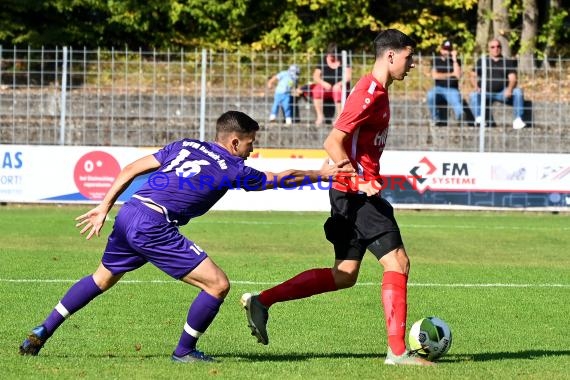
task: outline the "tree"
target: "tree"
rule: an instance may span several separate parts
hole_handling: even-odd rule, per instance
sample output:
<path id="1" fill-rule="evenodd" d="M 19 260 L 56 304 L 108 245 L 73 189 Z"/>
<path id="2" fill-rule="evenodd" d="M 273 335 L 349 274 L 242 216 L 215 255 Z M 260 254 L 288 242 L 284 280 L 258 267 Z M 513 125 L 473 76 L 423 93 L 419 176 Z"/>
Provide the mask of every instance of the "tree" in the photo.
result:
<path id="1" fill-rule="evenodd" d="M 341 48 L 371 51 L 371 39 L 381 30 L 392 27 L 400 29 L 416 39 L 419 52 L 431 52 L 446 38 L 451 38 L 467 54 L 477 51 L 485 51 L 489 37 L 498 36 L 502 39 L 505 56 L 520 47 L 520 54 L 539 54 L 539 57 L 570 53 L 570 26 L 568 22 L 569 0 L 402 0 L 398 1 L 376 0 L 100 0 L 2 0 L 0 11 L 0 45 L 28 45 L 32 47 L 52 47 L 65 45 L 80 48 L 122 48 L 150 50 L 155 49 L 205 48 L 220 49 L 279 49 L 316 52 L 324 49 L 328 42 L 335 41 Z M 533 42 L 531 23 L 537 27 L 538 35 Z M 525 46 L 527 40 L 535 46 Z"/>
<path id="2" fill-rule="evenodd" d="M 492 0 L 479 0 L 477 10 L 476 42 L 475 52 L 477 53 L 486 52 L 487 44 L 490 38 L 491 26 L 491 21 L 493 17 L 492 6 Z"/>
<path id="3" fill-rule="evenodd" d="M 520 53 L 519 69 L 523 72 L 530 72 L 534 67 L 534 54 L 536 50 L 538 15 L 538 10 L 536 0 L 523 0 L 523 17 L 520 47 L 519 53 Z"/>
<path id="4" fill-rule="evenodd" d="M 504 56 L 509 57 L 512 55 L 511 52 L 510 40 L 511 36 L 511 29 L 509 19 L 508 8 L 510 4 L 510 0 L 493 0 L 493 16 L 492 27 L 493 37 L 499 40 L 502 46 L 502 52 Z"/>
<path id="5" fill-rule="evenodd" d="M 544 13 L 547 14 L 546 22 L 542 25 L 542 31 L 538 37 L 539 42 L 544 46 L 544 50 L 542 52 L 545 67 L 550 67 L 548 58 L 557 53 L 555 47 L 560 46 L 559 42 L 562 41 L 569 36 L 568 27 L 564 25 L 565 20 L 568 16 L 568 7 L 564 10 L 561 6 L 561 0 L 550 0 L 548 3 L 548 7 Z M 558 49 L 558 50 L 558 54 L 564 53 Z"/>

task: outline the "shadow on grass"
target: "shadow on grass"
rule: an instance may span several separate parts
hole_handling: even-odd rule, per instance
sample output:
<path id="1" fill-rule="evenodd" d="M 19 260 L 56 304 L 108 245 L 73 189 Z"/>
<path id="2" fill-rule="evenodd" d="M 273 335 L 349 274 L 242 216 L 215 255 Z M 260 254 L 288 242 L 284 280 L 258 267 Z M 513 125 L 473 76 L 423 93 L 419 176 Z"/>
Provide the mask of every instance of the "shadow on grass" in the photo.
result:
<path id="1" fill-rule="evenodd" d="M 334 359 L 380 359 L 384 360 L 385 355 L 376 353 L 362 353 L 358 354 L 352 353 L 327 353 L 315 354 L 311 353 L 301 354 L 259 354 L 237 353 L 223 353 L 217 354 L 213 353 L 212 356 L 218 361 L 224 362 L 222 358 L 240 361 L 263 362 L 288 362 L 303 361 L 317 358 Z M 129 359 L 159 359 L 161 358 L 170 359 L 170 355 L 166 354 L 132 354 L 128 353 L 124 354 L 97 354 L 76 356 L 76 355 L 51 353 L 45 355 L 39 354 L 43 357 L 60 358 L 90 358 L 117 359 L 122 360 Z M 23 358 L 36 358 L 33 356 L 22 356 L 14 354 Z"/>
<path id="2" fill-rule="evenodd" d="M 229 358 L 239 358 L 243 360 L 265 362 L 272 361 L 276 362 L 297 361 L 302 361 L 315 358 L 336 359 L 379 359 L 383 361 L 385 358 L 385 353 L 317 353 L 295 354 L 258 354 L 237 353 L 233 354 L 219 354 L 214 356 L 220 358 L 224 357 Z M 447 355 L 440 360 L 439 363 L 481 362 L 490 361 L 496 361 L 510 359 L 521 359 L 532 360 L 550 356 L 556 357 L 565 356 L 570 356 L 570 350 L 564 350 L 559 351 L 551 350 L 524 350 L 526 351 L 508 352 L 497 352 L 457 355 Z"/>
<path id="3" fill-rule="evenodd" d="M 385 360 L 385 353 L 326 353 L 282 354 L 257 354 L 234 352 L 236 353 L 225 353 L 213 354 L 213 358 L 223 362 L 223 358 L 240 361 L 263 362 L 290 362 L 303 361 L 322 358 L 327 359 L 372 359 Z M 521 359 L 532 360 L 550 356 L 556 357 L 565 356 L 570 356 L 570 350 L 564 350 L 558 351 L 550 350 L 525 350 L 527 351 L 509 352 L 494 352 L 488 353 L 447 355 L 438 362 L 442 364 L 449 363 L 481 362 L 490 361 L 496 361 L 510 359 Z M 112 359 L 146 359 L 169 358 L 169 355 L 157 354 L 148 354 L 144 355 L 132 354 L 118 355 L 120 354 L 104 354 L 100 355 L 90 355 L 86 357 L 94 357 Z M 50 357 L 69 358 L 73 355 L 61 355 L 49 353 Z"/>
<path id="4" fill-rule="evenodd" d="M 276 362 L 301 361 L 320 358 L 331 359 L 378 359 L 385 360 L 385 354 L 375 353 L 315 353 L 293 354 L 259 354 L 237 353 L 233 353 L 231 354 L 218 354 L 214 356 L 217 358 L 237 358 L 244 360 L 255 362 Z"/>
<path id="5" fill-rule="evenodd" d="M 525 351 L 509 352 L 495 352 L 458 355 L 448 355 L 441 359 L 441 363 L 450 362 L 473 362 L 494 361 L 510 359 L 523 359 L 532 360 L 550 356 L 556 357 L 559 356 L 570 356 L 570 350 L 523 350 Z"/>

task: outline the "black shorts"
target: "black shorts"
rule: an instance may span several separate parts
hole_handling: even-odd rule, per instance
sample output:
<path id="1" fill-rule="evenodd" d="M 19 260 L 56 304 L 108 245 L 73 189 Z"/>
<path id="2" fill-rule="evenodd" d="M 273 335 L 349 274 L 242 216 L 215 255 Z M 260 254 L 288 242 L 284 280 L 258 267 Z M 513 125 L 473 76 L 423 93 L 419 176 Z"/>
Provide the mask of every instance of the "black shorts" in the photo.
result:
<path id="1" fill-rule="evenodd" d="M 331 207 L 331 215 L 325 223 L 324 228 L 327 239 L 334 245 L 335 255 L 336 260 L 362 260 L 367 248 L 379 259 L 389 252 L 403 245 L 400 231 L 394 216 L 393 208 L 388 201 L 378 196 L 369 197 L 363 194 L 351 194 L 332 189 L 329 192 Z"/>

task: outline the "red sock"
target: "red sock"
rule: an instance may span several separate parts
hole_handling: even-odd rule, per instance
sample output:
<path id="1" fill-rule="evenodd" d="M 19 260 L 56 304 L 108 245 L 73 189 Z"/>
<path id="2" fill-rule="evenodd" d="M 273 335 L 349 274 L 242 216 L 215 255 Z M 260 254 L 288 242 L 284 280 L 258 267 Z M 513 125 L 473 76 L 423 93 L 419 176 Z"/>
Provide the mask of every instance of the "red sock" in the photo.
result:
<path id="1" fill-rule="evenodd" d="M 267 307 L 271 307 L 274 303 L 304 298 L 314 295 L 326 292 L 334 291 L 338 289 L 336 285 L 330 268 L 320 268 L 305 271 L 290 279 L 272 288 L 261 292 L 258 299 L 260 303 Z"/>
<path id="2" fill-rule="evenodd" d="M 384 307 L 389 346 L 395 355 L 400 355 L 406 350 L 405 341 L 405 336 L 407 312 L 407 275 L 397 272 L 389 271 L 384 273 L 382 284 L 382 302 Z"/>

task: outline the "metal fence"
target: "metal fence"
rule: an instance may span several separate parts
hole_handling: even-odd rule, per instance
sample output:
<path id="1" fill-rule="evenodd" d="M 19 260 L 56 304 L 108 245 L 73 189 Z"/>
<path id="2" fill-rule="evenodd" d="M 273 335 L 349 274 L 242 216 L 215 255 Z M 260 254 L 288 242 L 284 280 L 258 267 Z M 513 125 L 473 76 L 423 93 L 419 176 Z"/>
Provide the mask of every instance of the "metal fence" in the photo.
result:
<path id="1" fill-rule="evenodd" d="M 321 54 L 270 52 L 240 53 L 220 51 L 143 51 L 59 48 L 53 49 L 10 48 L 0 47 L 0 144 L 45 144 L 120 146 L 160 146 L 175 139 L 186 137 L 213 139 L 215 119 L 224 111 L 234 109 L 247 112 L 264 126 L 258 136 L 258 146 L 266 148 L 320 148 L 328 130 L 327 126 L 314 126 L 315 114 L 311 101 L 303 96 L 295 97 L 295 123 L 287 126 L 283 121 L 268 123 L 274 91 L 267 89 L 266 83 L 271 76 L 295 63 L 301 67 L 299 86 L 308 85 L 315 67 L 321 58 Z M 505 152 L 570 153 L 570 102 L 570 59 L 557 58 L 541 62 L 532 71 L 519 74 L 519 85 L 523 88 L 528 105 L 529 127 L 518 131 L 512 128 L 512 108 L 496 103 L 491 108 L 497 127 L 480 130 L 463 121 L 455 120 L 452 112 L 448 113 L 448 126 L 432 127 L 425 96 L 433 82 L 430 76 L 432 56 L 417 54 L 416 67 L 403 82 L 395 82 L 390 89 L 391 111 L 391 127 L 387 147 L 394 150 L 473 151 Z M 360 76 L 370 71 L 375 57 L 368 53 L 349 52 L 354 84 Z M 471 90 L 468 77 L 476 57 L 464 56 L 461 90 L 466 101 Z"/>

